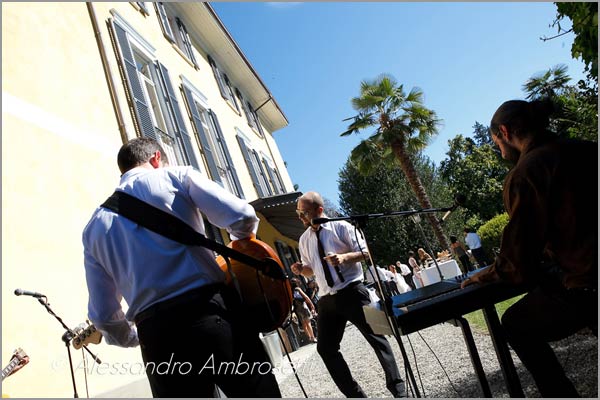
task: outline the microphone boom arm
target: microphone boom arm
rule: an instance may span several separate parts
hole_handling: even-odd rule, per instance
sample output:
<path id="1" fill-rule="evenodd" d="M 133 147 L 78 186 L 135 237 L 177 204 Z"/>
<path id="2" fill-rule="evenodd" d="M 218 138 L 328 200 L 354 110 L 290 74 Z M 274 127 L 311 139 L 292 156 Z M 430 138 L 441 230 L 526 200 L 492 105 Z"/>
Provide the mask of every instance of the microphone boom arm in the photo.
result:
<path id="1" fill-rule="evenodd" d="M 357 224 L 361 226 L 365 224 L 363 223 L 369 219 L 373 219 L 396 216 L 409 216 L 417 214 L 428 214 L 451 211 L 455 209 L 457 205 L 454 205 L 449 207 L 420 209 L 401 211 L 393 211 L 381 213 L 364 214 L 329 218 L 315 218 L 311 220 L 311 223 L 322 223 L 332 221 L 339 221 L 343 220 L 350 221 L 353 225 Z"/>

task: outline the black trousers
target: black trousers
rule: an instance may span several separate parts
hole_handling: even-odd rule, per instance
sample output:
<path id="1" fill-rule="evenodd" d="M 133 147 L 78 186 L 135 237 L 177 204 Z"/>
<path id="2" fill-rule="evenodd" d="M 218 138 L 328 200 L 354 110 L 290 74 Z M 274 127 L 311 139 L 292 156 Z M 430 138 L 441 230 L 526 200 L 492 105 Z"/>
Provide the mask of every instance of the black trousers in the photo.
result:
<path id="1" fill-rule="evenodd" d="M 502 324 L 506 333 L 508 341 L 534 379 L 542 397 L 579 397 L 577 391 L 565 373 L 549 343 L 565 338 L 586 327 L 590 327 L 596 336 L 598 327 L 598 302 L 597 291 L 576 289 L 568 290 L 557 286 L 550 288 L 537 287 L 512 306 L 506 310 L 502 318 Z"/>
<path id="2" fill-rule="evenodd" d="M 471 249 L 472 254 L 473 256 L 476 260 L 479 265 L 479 268 L 482 268 L 489 264 L 484 250 L 483 247 L 480 247 L 476 249 Z"/>
<path id="3" fill-rule="evenodd" d="M 151 388 L 154 397 L 213 397 L 215 383 L 229 397 L 282 397 L 279 388 L 271 369 L 267 355 L 257 333 L 250 330 L 244 320 L 234 312 L 235 296 L 221 286 L 205 288 L 156 305 L 136 316 L 136 321 L 142 354 Z"/>
<path id="4" fill-rule="evenodd" d="M 349 320 L 355 325 L 373 349 L 385 373 L 387 387 L 394 397 L 405 397 L 405 385 L 401 377 L 390 345 L 384 336 L 375 334 L 367 323 L 361 306 L 370 304 L 369 293 L 363 284 L 359 283 L 342 290 L 335 294 L 321 297 L 318 306 L 318 319 L 317 323 L 319 334 L 317 350 L 336 385 L 346 397 L 367 397 L 361 387 L 353 378 L 350 370 L 340 351 L 340 344 L 342 340 L 346 324 Z M 364 369 L 371 366 L 363 366 Z"/>
<path id="5" fill-rule="evenodd" d="M 474 269 L 470 262 L 469 257 L 467 254 L 465 254 L 461 256 L 460 255 L 459 259 L 463 267 L 463 273 L 466 273 L 470 271 L 473 271 Z"/>

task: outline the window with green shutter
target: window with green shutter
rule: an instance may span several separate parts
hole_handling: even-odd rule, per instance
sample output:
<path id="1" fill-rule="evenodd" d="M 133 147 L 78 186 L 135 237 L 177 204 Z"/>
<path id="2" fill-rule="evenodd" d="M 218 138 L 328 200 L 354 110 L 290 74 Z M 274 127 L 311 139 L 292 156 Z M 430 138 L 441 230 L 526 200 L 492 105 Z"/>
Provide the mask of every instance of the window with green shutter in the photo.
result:
<path id="1" fill-rule="evenodd" d="M 115 49 L 121 68 L 123 81 L 129 101 L 135 127 L 140 135 L 156 139 L 162 146 L 171 165 L 191 165 L 197 168 L 198 164 L 192 143 L 187 132 L 178 102 L 166 67 L 155 59 L 146 47 L 141 43 L 142 39 L 136 32 L 131 31 L 131 27 L 119 17 L 115 20 L 111 20 L 111 33 L 114 37 Z"/>

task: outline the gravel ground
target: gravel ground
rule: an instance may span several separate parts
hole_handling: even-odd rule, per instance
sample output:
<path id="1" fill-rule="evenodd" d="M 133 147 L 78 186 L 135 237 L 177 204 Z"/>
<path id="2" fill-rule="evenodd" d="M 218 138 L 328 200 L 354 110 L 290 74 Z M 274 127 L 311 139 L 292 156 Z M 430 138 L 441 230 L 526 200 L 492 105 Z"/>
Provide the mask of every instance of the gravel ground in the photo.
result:
<path id="1" fill-rule="evenodd" d="M 402 341 L 407 352 L 422 397 L 443 398 L 466 398 L 483 396 L 471 363 L 460 328 L 445 323 L 402 337 Z M 598 339 L 589 332 L 583 331 L 553 345 L 558 357 L 582 397 L 598 398 Z M 368 396 L 380 398 L 391 397 L 385 386 L 385 380 L 382 369 L 370 347 L 357 329 L 348 323 L 341 346 L 341 350 L 354 376 Z M 316 345 L 308 345 L 291 354 L 296 369 L 309 398 L 335 398 L 344 397 L 334 384 L 316 350 Z M 473 332 L 474 338 L 493 397 L 509 397 L 490 337 L 484 333 Z M 300 398 L 304 397 L 297 380 L 290 372 L 291 368 L 285 362 L 279 369 L 283 372 L 278 377 L 283 398 Z M 530 375 L 522 365 L 516 355 L 512 352 L 514 362 L 526 397 L 541 397 Z M 399 347 L 395 339 L 389 339 L 403 375 L 405 372 Z M 409 398 L 415 395 L 409 391 Z"/>

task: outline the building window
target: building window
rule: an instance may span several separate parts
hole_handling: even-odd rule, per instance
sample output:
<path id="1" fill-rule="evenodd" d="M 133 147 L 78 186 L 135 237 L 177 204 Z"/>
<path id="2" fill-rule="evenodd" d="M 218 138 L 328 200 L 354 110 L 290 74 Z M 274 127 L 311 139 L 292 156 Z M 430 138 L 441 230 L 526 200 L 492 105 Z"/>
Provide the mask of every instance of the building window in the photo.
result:
<path id="1" fill-rule="evenodd" d="M 224 137 L 219 124 L 216 114 L 208 108 L 202 96 L 197 89 L 187 84 L 183 84 L 183 90 L 191 121 L 206 162 L 206 166 L 212 180 L 219 183 L 231 192 L 239 197 L 244 198 L 243 192 Z"/>
<path id="2" fill-rule="evenodd" d="M 115 36 L 116 50 L 121 67 L 123 80 L 129 100 L 135 126 L 140 135 L 156 139 L 162 146 L 171 165 L 192 165 L 198 169 L 198 165 L 191 139 L 186 131 L 181 112 L 170 78 L 167 68 L 155 59 L 136 38 L 139 34 L 131 32 L 126 23 L 119 23 L 111 21 L 112 32 Z"/>
<path id="3" fill-rule="evenodd" d="M 271 196 L 274 192 L 270 186 L 267 174 L 258 152 L 252 148 L 251 142 L 242 132 L 238 130 L 237 135 L 238 144 L 239 144 L 241 152 L 244 158 L 254 186 L 259 197 Z"/>
<path id="4" fill-rule="evenodd" d="M 148 17 L 149 13 L 146 2 L 141 1 L 139 2 L 130 2 L 134 7 L 144 15 Z"/>
<path id="5" fill-rule="evenodd" d="M 279 172 L 272 161 L 263 155 L 262 161 L 271 185 L 275 194 L 281 194 L 286 193 L 286 191 L 281 178 Z"/>
<path id="6" fill-rule="evenodd" d="M 194 55 L 193 48 L 190 37 L 184 24 L 179 17 L 175 16 L 170 8 L 166 6 L 164 2 L 156 2 L 155 5 L 159 19 L 160 24 L 164 35 L 167 39 L 178 47 L 192 63 L 197 68 L 199 68 Z"/>
<path id="7" fill-rule="evenodd" d="M 236 93 L 241 102 L 244 113 L 249 126 L 257 133 L 262 137 L 264 135 L 260 121 L 257 114 L 252 106 L 249 102 L 245 100 L 241 92 L 237 88 Z"/>
<path id="8" fill-rule="evenodd" d="M 220 91 L 223 98 L 239 113 L 239 107 L 230 81 L 227 75 L 220 70 L 213 58 L 209 54 L 208 60 L 213 70 L 214 75 Z"/>

